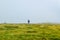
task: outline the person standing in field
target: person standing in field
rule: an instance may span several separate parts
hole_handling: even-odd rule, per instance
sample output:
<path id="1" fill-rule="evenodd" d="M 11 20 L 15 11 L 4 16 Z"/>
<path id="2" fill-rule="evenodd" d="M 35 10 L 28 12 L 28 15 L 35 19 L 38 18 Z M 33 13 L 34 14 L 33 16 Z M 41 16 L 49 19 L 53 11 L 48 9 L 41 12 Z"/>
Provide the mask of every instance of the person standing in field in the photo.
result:
<path id="1" fill-rule="evenodd" d="M 28 24 L 30 24 L 30 20 L 28 20 Z"/>

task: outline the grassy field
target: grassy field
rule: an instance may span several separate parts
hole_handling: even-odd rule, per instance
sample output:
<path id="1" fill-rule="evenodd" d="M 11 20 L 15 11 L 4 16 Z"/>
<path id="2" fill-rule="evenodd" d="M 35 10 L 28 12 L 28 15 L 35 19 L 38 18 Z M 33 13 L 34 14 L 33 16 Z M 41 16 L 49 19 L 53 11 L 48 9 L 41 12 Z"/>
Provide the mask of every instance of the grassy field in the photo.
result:
<path id="1" fill-rule="evenodd" d="M 0 24 L 0 40 L 60 40 L 60 24 Z"/>

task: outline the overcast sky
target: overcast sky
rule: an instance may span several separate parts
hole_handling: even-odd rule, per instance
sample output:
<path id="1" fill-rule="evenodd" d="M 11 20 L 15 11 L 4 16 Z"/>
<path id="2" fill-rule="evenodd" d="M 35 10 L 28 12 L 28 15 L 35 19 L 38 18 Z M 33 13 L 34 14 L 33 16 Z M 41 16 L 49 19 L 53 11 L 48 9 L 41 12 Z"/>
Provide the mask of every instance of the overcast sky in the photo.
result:
<path id="1" fill-rule="evenodd" d="M 60 23 L 60 0 L 0 0 L 0 22 L 4 23 L 2 22 L 13 23 L 19 23 L 17 22 L 23 23 L 27 22 L 28 19 L 32 20 L 31 21 L 31 23 L 40 23 L 49 22 L 56 23 Z"/>

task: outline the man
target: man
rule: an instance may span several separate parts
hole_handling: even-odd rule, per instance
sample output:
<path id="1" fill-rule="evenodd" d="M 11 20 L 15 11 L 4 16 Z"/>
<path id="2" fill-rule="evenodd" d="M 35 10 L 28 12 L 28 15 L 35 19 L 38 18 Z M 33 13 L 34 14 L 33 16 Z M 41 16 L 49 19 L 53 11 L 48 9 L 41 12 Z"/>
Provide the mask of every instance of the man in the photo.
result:
<path id="1" fill-rule="evenodd" d="M 28 20 L 28 25 L 30 22 L 30 20 Z"/>

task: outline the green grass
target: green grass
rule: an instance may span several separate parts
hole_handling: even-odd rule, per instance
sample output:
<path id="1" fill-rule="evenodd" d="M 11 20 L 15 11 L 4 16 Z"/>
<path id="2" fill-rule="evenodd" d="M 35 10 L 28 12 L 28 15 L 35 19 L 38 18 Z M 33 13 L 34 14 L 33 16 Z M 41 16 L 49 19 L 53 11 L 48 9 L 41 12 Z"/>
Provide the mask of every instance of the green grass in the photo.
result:
<path id="1" fill-rule="evenodd" d="M 60 24 L 0 24 L 0 40 L 60 40 Z"/>

